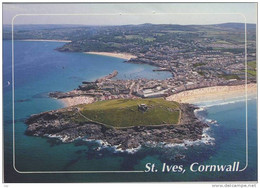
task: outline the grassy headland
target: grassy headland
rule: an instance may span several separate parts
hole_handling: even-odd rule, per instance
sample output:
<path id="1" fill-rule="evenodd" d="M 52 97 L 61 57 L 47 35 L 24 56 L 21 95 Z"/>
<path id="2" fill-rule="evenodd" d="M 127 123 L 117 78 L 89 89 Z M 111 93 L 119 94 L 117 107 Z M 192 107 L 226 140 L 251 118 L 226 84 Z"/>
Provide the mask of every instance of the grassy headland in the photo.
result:
<path id="1" fill-rule="evenodd" d="M 118 128 L 136 126 L 158 125 L 167 124 L 178 124 L 179 120 L 180 113 L 179 104 L 175 102 L 170 102 L 165 100 L 161 98 L 155 98 L 153 99 L 125 99 L 102 101 L 85 105 L 80 105 L 81 110 L 80 113 L 90 120 L 101 123 Z M 140 104 L 145 104 L 148 108 L 147 110 L 143 111 L 138 108 L 138 105 L 142 105 Z"/>

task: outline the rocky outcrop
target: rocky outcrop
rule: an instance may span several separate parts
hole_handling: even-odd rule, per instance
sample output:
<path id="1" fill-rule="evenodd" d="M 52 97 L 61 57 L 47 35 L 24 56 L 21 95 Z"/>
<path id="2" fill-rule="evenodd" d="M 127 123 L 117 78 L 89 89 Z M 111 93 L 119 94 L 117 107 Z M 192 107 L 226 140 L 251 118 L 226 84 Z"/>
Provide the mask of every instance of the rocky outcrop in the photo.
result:
<path id="1" fill-rule="evenodd" d="M 82 138 L 82 137 L 95 140 L 102 140 L 112 146 L 116 146 L 123 150 L 135 148 L 148 143 L 160 143 L 171 144 L 182 143 L 186 140 L 194 141 L 202 138 L 203 131 L 208 125 L 198 120 L 194 114 L 194 106 L 187 104 L 181 104 L 182 115 L 180 120 L 180 124 L 176 125 L 162 125 L 140 126 L 136 126 L 134 127 L 117 129 L 113 128 L 109 128 L 103 125 L 89 121 L 79 121 L 80 115 L 75 107 L 66 108 L 54 111 L 45 112 L 37 115 L 33 115 L 25 121 L 28 126 L 26 133 L 27 135 L 42 136 L 55 136 L 60 138 L 65 142 L 70 142 L 78 138 Z"/>
<path id="2" fill-rule="evenodd" d="M 96 80 L 95 82 L 100 83 L 106 80 L 111 79 L 117 76 L 118 72 L 119 71 L 114 70 L 113 72 L 108 75 L 103 77 Z"/>
<path id="3" fill-rule="evenodd" d="M 58 91 L 49 93 L 49 97 L 58 99 L 69 98 L 77 97 L 88 96 L 92 97 L 99 96 L 101 95 L 98 93 L 90 93 L 90 92 L 78 89 L 76 89 L 68 92 L 62 92 Z"/>

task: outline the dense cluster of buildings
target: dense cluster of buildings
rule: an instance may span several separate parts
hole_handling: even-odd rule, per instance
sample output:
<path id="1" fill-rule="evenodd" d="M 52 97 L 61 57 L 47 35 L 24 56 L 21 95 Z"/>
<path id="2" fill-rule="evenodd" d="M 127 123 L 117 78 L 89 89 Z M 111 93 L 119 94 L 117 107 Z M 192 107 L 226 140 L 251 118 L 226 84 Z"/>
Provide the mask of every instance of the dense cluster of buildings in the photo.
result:
<path id="1" fill-rule="evenodd" d="M 111 79 L 117 75 L 117 70 L 107 76 L 99 79 L 94 82 L 85 82 L 78 88 L 83 94 L 94 96 L 98 100 L 103 100 L 121 98 L 131 98 L 140 97 L 144 98 L 155 97 L 163 97 L 183 91 L 193 89 L 221 85 L 232 85 L 245 84 L 245 76 L 249 82 L 256 82 L 256 78 L 254 74 L 247 74 L 246 68 L 250 69 L 255 74 L 255 68 L 247 66 L 245 57 L 247 57 L 247 62 L 256 60 L 254 33 L 248 35 L 253 39 L 248 40 L 245 47 L 243 35 L 240 34 L 245 31 L 242 29 L 238 30 L 231 27 L 226 29 L 225 36 L 222 35 L 217 26 L 212 30 L 211 26 L 205 26 L 204 31 L 200 28 L 188 26 L 149 25 L 136 26 L 104 28 L 104 30 L 100 30 L 98 35 L 92 36 L 91 40 L 81 41 L 76 41 L 64 46 L 62 50 L 79 51 L 77 45 L 87 51 L 106 51 L 118 53 L 131 53 L 136 57 L 127 61 L 128 63 L 149 64 L 157 67 L 154 71 L 167 71 L 171 73 L 173 77 L 163 80 L 149 80 L 142 78 L 137 78 L 129 80 L 121 80 Z"/>
<path id="2" fill-rule="evenodd" d="M 143 78 L 132 80 L 123 80 L 107 79 L 97 79 L 103 81 L 85 83 L 78 88 L 85 92 L 94 93 L 98 100 L 103 100 L 121 98 L 133 98 L 140 97 L 144 98 L 159 97 L 164 97 L 187 90 L 220 85 L 234 85 L 245 84 L 245 53 L 243 52 L 239 53 L 225 52 L 218 50 L 209 50 L 205 51 L 197 49 L 201 44 L 197 41 L 196 46 L 192 51 L 188 50 L 184 51 L 181 45 L 178 44 L 179 47 L 173 47 L 165 45 L 164 46 L 158 45 L 158 47 L 150 47 L 148 52 L 145 53 L 133 52 L 137 58 L 128 60 L 129 63 L 150 64 L 159 67 L 154 71 L 168 71 L 172 73 L 172 77 L 164 80 L 148 80 Z M 256 82 L 255 77 L 248 75 L 248 82 Z M 228 44 L 228 48 L 236 48 L 236 44 Z M 255 55 L 251 53 L 250 56 L 251 60 L 255 60 Z"/>

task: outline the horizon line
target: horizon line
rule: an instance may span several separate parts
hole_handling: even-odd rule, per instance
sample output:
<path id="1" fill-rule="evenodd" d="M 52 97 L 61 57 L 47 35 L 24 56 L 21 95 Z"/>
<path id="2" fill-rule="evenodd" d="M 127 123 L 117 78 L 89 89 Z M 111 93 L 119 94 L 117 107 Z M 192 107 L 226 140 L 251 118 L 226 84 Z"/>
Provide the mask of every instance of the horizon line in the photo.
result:
<path id="1" fill-rule="evenodd" d="M 199 25 L 213 25 L 230 24 L 246 24 L 243 22 L 225 22 L 221 23 L 217 23 L 201 24 L 174 24 L 158 23 L 148 23 L 132 24 L 120 24 L 116 25 L 118 24 L 113 25 L 113 24 L 96 25 L 80 24 L 61 23 L 54 24 L 52 23 L 45 23 L 29 24 L 15 24 L 16 26 L 19 25 L 19 26 L 24 25 L 67 25 L 84 26 L 126 26 L 133 25 L 131 26 L 139 25 L 143 25 L 147 24 L 148 26 L 148 24 L 153 25 L 180 25 L 184 26 Z M 247 25 L 249 24 L 253 25 L 257 25 L 257 23 L 246 23 Z M 10 26 L 13 24 L 2 24 L 3 26 L 6 25 L 10 25 Z"/>

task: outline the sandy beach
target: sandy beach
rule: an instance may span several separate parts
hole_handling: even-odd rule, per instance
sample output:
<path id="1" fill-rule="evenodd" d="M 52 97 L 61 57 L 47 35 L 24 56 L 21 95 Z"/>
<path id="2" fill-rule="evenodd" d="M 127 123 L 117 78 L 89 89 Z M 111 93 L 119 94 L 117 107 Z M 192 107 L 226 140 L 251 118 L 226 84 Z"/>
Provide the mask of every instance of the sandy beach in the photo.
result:
<path id="1" fill-rule="evenodd" d="M 77 97 L 71 97 L 59 99 L 59 100 L 63 101 L 61 102 L 66 106 L 64 107 L 68 107 L 80 104 L 89 104 L 94 102 L 94 98 L 93 97 L 85 96 L 79 96 Z"/>
<path id="2" fill-rule="evenodd" d="M 131 54 L 125 53 L 119 53 L 113 52 L 115 53 L 109 52 L 84 52 L 85 54 L 89 54 L 100 55 L 114 57 L 120 58 L 128 60 L 132 58 L 137 58 L 137 57 Z"/>
<path id="3" fill-rule="evenodd" d="M 240 97 L 245 97 L 245 85 L 238 85 L 236 86 L 219 86 L 209 87 L 191 90 L 181 92 L 170 96 L 166 98 L 166 100 L 171 101 L 176 101 L 182 103 L 190 103 L 192 104 L 201 102 L 214 101 L 219 101 L 217 100 L 223 101 Z M 67 107 L 76 105 L 81 104 L 89 104 L 94 102 L 95 101 L 93 97 L 87 96 L 78 96 L 76 97 L 71 97 L 59 99 Z M 257 84 L 248 84 L 247 87 L 247 95 L 249 96 L 258 94 L 257 93 Z"/>
<path id="4" fill-rule="evenodd" d="M 38 39 L 25 39 L 23 40 L 18 40 L 21 41 L 29 41 L 42 42 L 64 42 L 68 43 L 72 41 L 68 40 L 52 40 Z"/>
<path id="5" fill-rule="evenodd" d="M 221 100 L 223 101 L 239 97 L 245 97 L 245 85 L 239 85 L 235 86 L 221 86 L 209 87 L 191 90 L 181 92 L 170 96 L 166 98 L 166 100 L 173 101 L 175 101 L 183 103 L 194 103 L 212 101 Z M 247 87 L 247 93 L 248 97 L 250 95 L 257 94 L 257 84 L 248 84 Z"/>

